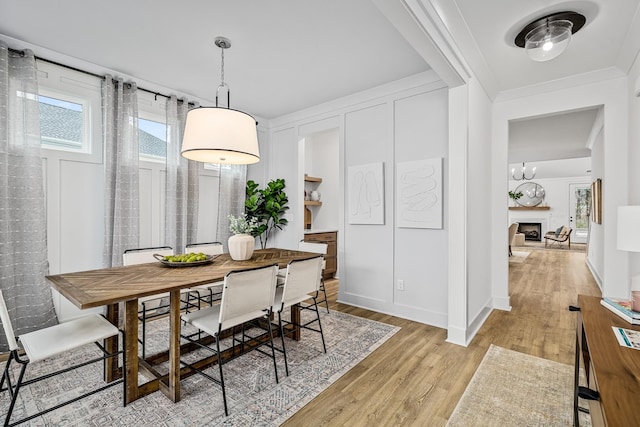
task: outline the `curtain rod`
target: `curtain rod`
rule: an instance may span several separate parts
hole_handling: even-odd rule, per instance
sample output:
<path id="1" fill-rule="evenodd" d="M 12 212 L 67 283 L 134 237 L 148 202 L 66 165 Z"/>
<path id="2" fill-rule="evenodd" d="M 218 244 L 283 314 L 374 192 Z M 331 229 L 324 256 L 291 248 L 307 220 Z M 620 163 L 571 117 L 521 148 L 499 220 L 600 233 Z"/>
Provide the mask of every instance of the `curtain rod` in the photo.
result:
<path id="1" fill-rule="evenodd" d="M 93 76 L 104 80 L 106 76 L 101 75 L 85 70 L 77 68 L 72 66 L 48 59 L 34 55 L 34 59 L 55 65 L 78 72 Z M 137 87 L 137 89 L 154 95 L 156 101 L 158 96 L 161 96 L 168 99 L 170 96 L 165 94 L 140 87 Z M 24 51 L 12 48 L 8 48 L 9 51 L 17 54 L 24 55 Z M 188 105 L 195 106 L 196 104 L 192 102 L 189 102 Z M 178 98 L 178 102 L 184 102 L 184 101 Z"/>

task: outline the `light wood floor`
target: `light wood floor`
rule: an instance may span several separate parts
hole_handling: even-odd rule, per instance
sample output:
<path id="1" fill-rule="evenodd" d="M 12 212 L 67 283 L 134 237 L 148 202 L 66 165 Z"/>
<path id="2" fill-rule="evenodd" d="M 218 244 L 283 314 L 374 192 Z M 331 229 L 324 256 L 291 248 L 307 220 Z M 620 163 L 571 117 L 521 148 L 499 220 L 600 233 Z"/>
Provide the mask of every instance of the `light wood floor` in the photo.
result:
<path id="1" fill-rule="evenodd" d="M 495 345 L 567 364 L 573 364 L 576 314 L 567 310 L 568 305 L 577 303 L 577 294 L 600 296 L 600 292 L 585 263 L 585 253 L 556 250 L 531 249 L 531 253 L 523 263 L 510 263 L 509 274 L 512 311 L 508 312 L 494 310 L 468 348 L 446 343 L 446 331 L 441 329 L 387 315 L 336 303 L 338 282 L 334 280 L 327 283 L 331 309 L 399 326 L 401 330 L 383 345 L 308 404 L 286 422 L 285 426 L 312 426 L 321 425 L 344 426 L 390 426 L 395 425 L 440 426 L 445 424 L 490 345 Z"/>

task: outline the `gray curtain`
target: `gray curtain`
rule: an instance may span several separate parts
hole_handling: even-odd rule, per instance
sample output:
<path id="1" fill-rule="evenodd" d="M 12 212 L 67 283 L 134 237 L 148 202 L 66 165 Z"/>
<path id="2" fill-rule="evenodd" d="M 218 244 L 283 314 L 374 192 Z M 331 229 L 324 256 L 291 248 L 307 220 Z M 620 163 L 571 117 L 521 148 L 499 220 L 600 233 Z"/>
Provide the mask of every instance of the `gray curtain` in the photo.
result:
<path id="1" fill-rule="evenodd" d="M 218 218 L 217 231 L 217 240 L 223 244 L 225 252 L 228 252 L 228 239 L 231 235 L 229 228 L 228 214 L 236 216 L 244 213 L 244 204 L 246 193 L 246 185 L 247 165 L 220 165 L 219 188 Z"/>
<path id="2" fill-rule="evenodd" d="M 114 81 L 110 75 L 106 75 L 102 85 L 103 142 L 104 148 L 105 192 L 105 233 L 103 257 L 103 266 L 109 267 L 122 265 L 122 255 L 125 249 L 138 248 L 139 242 L 139 153 L 138 128 L 137 85 L 133 83 L 120 80 Z"/>
<path id="3" fill-rule="evenodd" d="M 27 49 L 22 53 L 11 53 L 4 42 L 0 41 L 0 278 L 0 285 L 16 335 L 54 325 L 57 321 L 51 294 L 51 289 L 45 278 L 48 273 L 45 202 L 44 197 L 42 162 L 40 150 L 40 126 L 36 64 L 33 53 Z M 8 351 L 6 336 L 0 334 L 0 351 Z"/>
<path id="4" fill-rule="evenodd" d="M 186 99 L 179 101 L 174 95 L 167 99 L 166 108 L 167 140 L 165 204 L 165 244 L 171 246 L 177 254 L 184 250 L 185 245 L 189 243 L 197 243 L 198 198 L 199 184 L 198 170 L 199 164 L 194 161 L 188 160 L 181 155 L 181 148 L 186 118 L 189 107 Z"/>

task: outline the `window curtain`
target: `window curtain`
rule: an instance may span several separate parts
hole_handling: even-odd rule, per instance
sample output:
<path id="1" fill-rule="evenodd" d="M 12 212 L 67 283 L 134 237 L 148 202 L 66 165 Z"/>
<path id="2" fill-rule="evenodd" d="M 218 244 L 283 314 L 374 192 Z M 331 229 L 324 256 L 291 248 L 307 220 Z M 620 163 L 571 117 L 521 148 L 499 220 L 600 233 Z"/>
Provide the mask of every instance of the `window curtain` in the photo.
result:
<path id="1" fill-rule="evenodd" d="M 197 162 L 184 158 L 181 153 L 182 138 L 186 121 L 186 117 L 189 107 L 187 100 L 179 100 L 174 95 L 167 99 L 166 108 L 167 139 L 165 206 L 165 244 L 171 246 L 177 254 L 184 250 L 186 244 L 197 242 L 198 201 L 199 181 L 198 170 L 199 166 Z"/>
<path id="2" fill-rule="evenodd" d="M 131 82 L 124 83 L 121 78 L 115 81 L 110 75 L 106 75 L 102 85 L 103 142 L 104 150 L 105 194 L 105 233 L 103 257 L 103 263 L 105 267 L 121 266 L 124 250 L 138 247 L 139 243 L 139 150 L 138 127 L 137 85 Z"/>
<path id="3" fill-rule="evenodd" d="M 5 42 L 0 41 L 0 280 L 0 285 L 16 335 L 54 325 L 57 321 L 52 299 L 51 289 L 45 278 L 48 273 L 46 222 L 42 161 L 40 150 L 40 126 L 36 64 L 33 53 L 27 49 L 21 53 L 10 52 Z M 5 335 L 0 333 L 0 351 L 8 351 L 8 344 Z"/>
<path id="4" fill-rule="evenodd" d="M 228 252 L 228 246 L 227 242 L 231 234 L 229 227 L 228 215 L 231 214 L 237 216 L 244 213 L 244 204 L 246 196 L 246 185 L 247 165 L 220 165 L 219 188 L 218 220 L 217 229 L 217 240 L 223 244 L 225 252 Z"/>

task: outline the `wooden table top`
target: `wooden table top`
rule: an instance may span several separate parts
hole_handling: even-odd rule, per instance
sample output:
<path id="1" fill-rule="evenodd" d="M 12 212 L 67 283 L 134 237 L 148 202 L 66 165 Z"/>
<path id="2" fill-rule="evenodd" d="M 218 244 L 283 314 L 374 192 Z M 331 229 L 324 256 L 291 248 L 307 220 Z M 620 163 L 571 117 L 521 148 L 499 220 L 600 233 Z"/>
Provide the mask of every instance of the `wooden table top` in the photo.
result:
<path id="1" fill-rule="evenodd" d="M 107 305 L 193 286 L 222 281 L 228 272 L 237 270 L 277 264 L 284 269 L 291 260 L 313 258 L 319 254 L 294 250 L 272 248 L 255 251 L 251 259 L 246 261 L 233 261 L 228 254 L 221 254 L 210 264 L 191 267 L 171 268 L 158 262 L 54 275 L 46 277 L 55 289 L 81 309 L 85 309 Z"/>
<path id="2" fill-rule="evenodd" d="M 632 325 L 608 310 L 599 303 L 602 298 L 580 295 L 579 304 L 590 355 L 600 393 L 600 400 L 607 420 L 607 424 L 611 426 L 633 425 L 640 426 L 640 410 L 638 410 L 638 400 L 640 396 L 640 350 L 625 348 L 619 345 L 613 331 L 612 326 L 628 329 L 640 330 L 637 325 Z"/>

